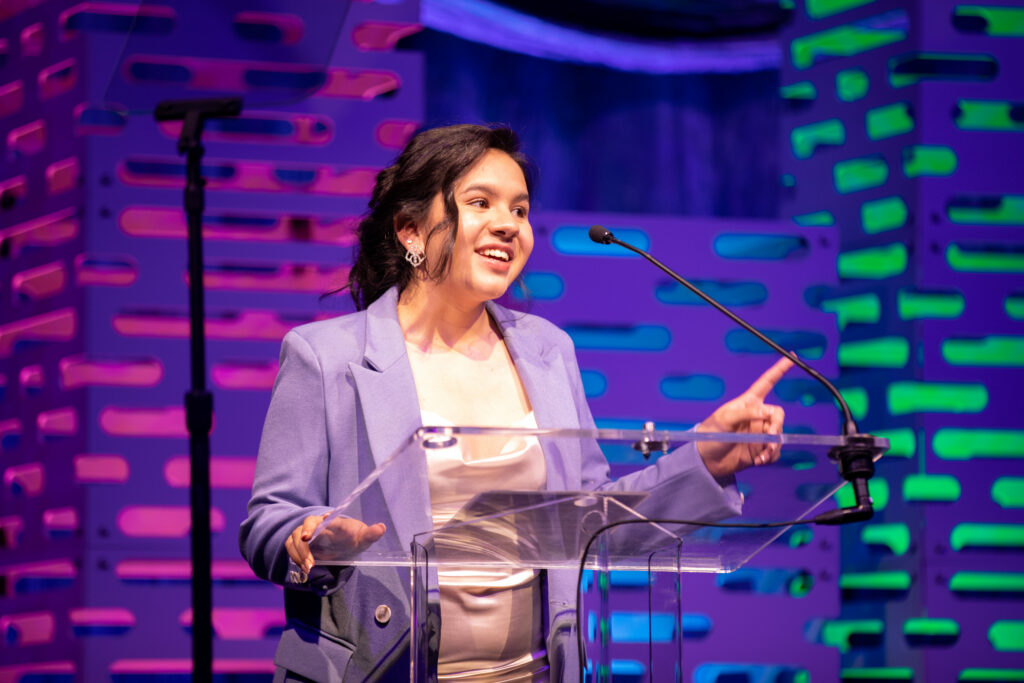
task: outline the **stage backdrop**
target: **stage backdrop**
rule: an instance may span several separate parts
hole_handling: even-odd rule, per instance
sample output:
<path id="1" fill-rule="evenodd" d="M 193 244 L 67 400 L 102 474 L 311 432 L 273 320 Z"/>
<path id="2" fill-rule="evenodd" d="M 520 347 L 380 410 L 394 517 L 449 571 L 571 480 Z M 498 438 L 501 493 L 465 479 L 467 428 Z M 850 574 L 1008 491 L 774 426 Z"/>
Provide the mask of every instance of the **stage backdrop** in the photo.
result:
<path id="1" fill-rule="evenodd" d="M 761 193 L 746 216 L 766 216 L 781 203 L 782 219 L 729 220 L 640 215 L 634 204 L 582 203 L 577 208 L 557 201 L 572 166 L 554 160 L 556 183 L 540 186 L 536 254 L 525 279 L 533 299 L 521 305 L 564 326 L 577 342 L 587 393 L 602 425 L 691 425 L 772 362 L 769 355 L 636 259 L 592 250 L 584 231 L 595 221 L 650 247 L 833 377 L 842 369 L 845 390 L 866 429 L 884 429 L 896 446 L 873 488 L 880 516 L 844 533 L 842 569 L 836 530 L 791 533 L 736 575 L 692 577 L 686 583 L 686 677 L 701 681 L 882 680 L 1012 680 L 1021 678 L 1021 536 L 1023 440 L 1010 392 L 1020 376 L 1022 303 L 1020 145 L 1020 8 L 869 0 L 815 0 L 795 8 L 784 48 L 781 194 Z M 108 74 L 137 4 L 29 0 L 0 7 L 0 122 L 5 142 L 0 177 L 0 281 L 6 285 L 0 323 L 0 490 L 1 679 L 156 681 L 187 674 L 189 649 L 188 466 L 181 397 L 188 384 L 184 220 L 180 209 L 183 163 L 175 154 L 176 128 L 105 107 Z M 345 281 L 355 223 L 373 178 L 426 118 L 424 64 L 422 55 L 393 47 L 418 27 L 418 7 L 408 1 L 352 4 L 324 85 L 300 104 L 248 109 L 241 119 L 209 125 L 206 170 L 210 179 L 206 222 L 210 377 L 215 396 L 213 479 L 215 669 L 222 680 L 268 680 L 276 634 L 283 626 L 280 589 L 258 582 L 237 554 L 235 531 L 241 521 L 280 338 L 294 324 L 352 310 L 343 297 L 320 304 L 316 295 Z M 166 43 L 134 76 L 153 87 L 185 83 L 200 97 L 215 87 L 258 99 L 295 79 L 294 70 L 261 58 L 267 45 L 301 45 L 317 32 L 286 9 L 229 16 L 228 60 L 209 57 L 211 46 L 176 38 L 186 28 L 171 8 L 152 2 L 142 24 Z M 615 680 L 644 680 L 643 646 L 626 575 L 611 580 L 624 587 L 608 625 L 616 648 Z M 832 433 L 837 425 L 832 406 L 813 384 L 792 375 L 777 390 L 792 429 Z M 745 214 L 720 174 L 705 204 L 651 204 L 656 210 Z M 482 107 L 478 120 L 517 121 Z M 784 462 L 797 483 L 804 462 Z M 665 163 L 684 168 L 672 144 Z M 608 94 L 628 106 L 629 90 Z M 702 188 L 695 168 L 685 182 Z M 637 466 L 617 460 L 616 473 Z"/>

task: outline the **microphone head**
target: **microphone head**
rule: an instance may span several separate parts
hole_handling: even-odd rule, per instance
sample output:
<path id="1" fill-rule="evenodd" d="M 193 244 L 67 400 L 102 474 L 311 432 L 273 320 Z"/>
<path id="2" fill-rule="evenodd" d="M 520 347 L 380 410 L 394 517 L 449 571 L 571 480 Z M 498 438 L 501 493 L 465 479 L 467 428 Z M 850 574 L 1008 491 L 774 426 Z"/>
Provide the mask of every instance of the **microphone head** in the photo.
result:
<path id="1" fill-rule="evenodd" d="M 613 238 L 613 234 L 607 229 L 600 225 L 593 225 L 589 230 L 589 236 L 592 241 L 601 244 L 610 244 Z"/>

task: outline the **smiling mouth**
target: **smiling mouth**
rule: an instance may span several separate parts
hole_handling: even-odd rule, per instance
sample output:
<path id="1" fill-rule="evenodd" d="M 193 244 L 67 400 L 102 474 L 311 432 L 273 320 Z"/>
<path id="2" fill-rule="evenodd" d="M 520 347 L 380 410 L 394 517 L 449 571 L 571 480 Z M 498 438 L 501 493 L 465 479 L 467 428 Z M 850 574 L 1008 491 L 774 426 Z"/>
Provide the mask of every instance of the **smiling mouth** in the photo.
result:
<path id="1" fill-rule="evenodd" d="M 500 249 L 485 249 L 478 252 L 477 253 L 487 258 L 501 262 L 508 263 L 511 259 L 510 254 Z"/>

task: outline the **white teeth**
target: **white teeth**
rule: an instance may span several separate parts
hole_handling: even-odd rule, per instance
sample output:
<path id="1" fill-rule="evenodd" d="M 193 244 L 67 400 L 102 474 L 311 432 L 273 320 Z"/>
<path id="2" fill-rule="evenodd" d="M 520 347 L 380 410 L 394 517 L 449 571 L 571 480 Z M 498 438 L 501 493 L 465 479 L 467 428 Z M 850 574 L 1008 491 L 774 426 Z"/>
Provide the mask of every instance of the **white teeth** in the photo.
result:
<path id="1" fill-rule="evenodd" d="M 508 262 L 510 259 L 509 255 L 505 252 L 501 250 L 497 249 L 486 249 L 480 252 L 482 255 Z"/>

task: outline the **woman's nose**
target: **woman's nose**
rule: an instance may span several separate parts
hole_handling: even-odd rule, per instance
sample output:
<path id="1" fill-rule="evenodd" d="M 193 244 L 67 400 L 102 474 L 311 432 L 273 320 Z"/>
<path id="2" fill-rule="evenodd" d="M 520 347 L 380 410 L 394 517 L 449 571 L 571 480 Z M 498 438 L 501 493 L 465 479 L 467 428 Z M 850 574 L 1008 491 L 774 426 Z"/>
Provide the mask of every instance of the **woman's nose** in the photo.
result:
<path id="1" fill-rule="evenodd" d="M 500 234 L 506 237 L 514 237 L 519 231 L 519 227 L 511 210 L 499 210 L 491 223 L 491 231 L 496 234 Z"/>

